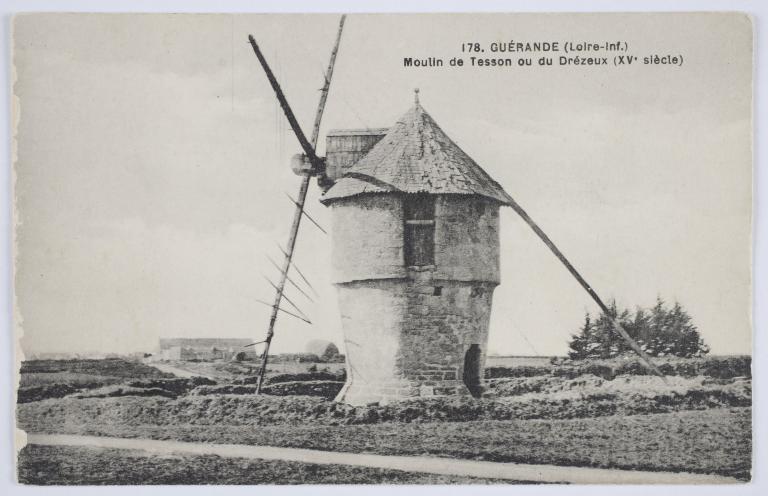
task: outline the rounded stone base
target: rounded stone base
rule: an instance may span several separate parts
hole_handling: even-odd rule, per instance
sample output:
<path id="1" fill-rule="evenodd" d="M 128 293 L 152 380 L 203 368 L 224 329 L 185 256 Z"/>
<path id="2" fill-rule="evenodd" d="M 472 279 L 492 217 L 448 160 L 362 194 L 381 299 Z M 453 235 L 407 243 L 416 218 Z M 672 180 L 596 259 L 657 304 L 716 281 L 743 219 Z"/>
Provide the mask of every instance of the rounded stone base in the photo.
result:
<path id="1" fill-rule="evenodd" d="M 357 406 L 362 406 L 372 403 L 387 404 L 393 402 L 419 398 L 428 398 L 452 396 L 472 396 L 471 392 L 463 382 L 454 380 L 429 382 L 429 385 L 421 384 L 397 383 L 367 384 L 346 383 L 334 400 Z"/>

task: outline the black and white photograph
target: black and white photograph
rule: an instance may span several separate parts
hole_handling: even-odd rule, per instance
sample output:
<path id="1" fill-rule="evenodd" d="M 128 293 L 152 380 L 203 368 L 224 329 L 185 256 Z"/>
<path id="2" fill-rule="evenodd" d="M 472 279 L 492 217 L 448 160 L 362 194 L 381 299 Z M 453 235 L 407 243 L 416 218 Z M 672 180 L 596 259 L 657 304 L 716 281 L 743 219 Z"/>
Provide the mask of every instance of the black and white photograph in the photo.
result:
<path id="1" fill-rule="evenodd" d="M 286 485 L 495 485 L 562 484 L 746 485 L 753 480 L 753 18 L 744 12 L 572 13 L 19 13 L 11 19 L 12 198 L 15 474 L 18 484 L 31 486 Z"/>

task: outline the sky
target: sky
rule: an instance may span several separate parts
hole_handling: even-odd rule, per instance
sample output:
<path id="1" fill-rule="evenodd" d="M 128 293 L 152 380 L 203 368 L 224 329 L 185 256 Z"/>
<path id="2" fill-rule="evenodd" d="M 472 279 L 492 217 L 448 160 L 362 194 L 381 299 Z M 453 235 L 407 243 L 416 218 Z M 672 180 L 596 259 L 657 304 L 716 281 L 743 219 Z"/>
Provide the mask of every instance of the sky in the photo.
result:
<path id="1" fill-rule="evenodd" d="M 309 133 L 338 22 L 335 15 L 42 15 L 21 15 L 14 20 L 15 101 L 18 111 L 15 176 L 16 256 L 16 321 L 24 353 L 152 350 L 160 337 L 264 337 L 270 311 L 256 300 L 272 300 L 272 289 L 263 277 L 278 278 L 267 257 L 279 260 L 294 208 L 284 193 L 295 195 L 300 179 L 290 171 L 289 158 L 300 151 L 246 38 L 250 33 L 258 40 L 305 131 Z M 438 124 L 528 211 L 604 299 L 629 307 L 652 305 L 658 297 L 684 304 L 715 354 L 751 352 L 751 24 L 742 14 L 489 15 L 351 15 L 346 23 L 321 132 L 320 155 L 327 129 L 390 126 L 413 105 L 413 88 L 420 88 L 420 102 Z M 501 284 L 495 291 L 488 350 L 503 354 L 534 355 L 564 354 L 569 337 L 597 306 L 511 209 L 501 210 Z M 404 68 L 402 57 L 459 57 L 462 42 L 626 40 L 633 55 L 683 54 L 683 66 L 480 68 Z M 342 342 L 335 290 L 330 281 L 330 239 L 309 223 L 303 223 L 294 260 L 319 293 L 313 303 L 289 288 L 288 295 L 311 317 L 312 325 L 281 316 L 273 346 L 274 352 L 300 351 L 311 338 Z M 307 210 L 328 231 L 330 216 L 313 182 Z"/>

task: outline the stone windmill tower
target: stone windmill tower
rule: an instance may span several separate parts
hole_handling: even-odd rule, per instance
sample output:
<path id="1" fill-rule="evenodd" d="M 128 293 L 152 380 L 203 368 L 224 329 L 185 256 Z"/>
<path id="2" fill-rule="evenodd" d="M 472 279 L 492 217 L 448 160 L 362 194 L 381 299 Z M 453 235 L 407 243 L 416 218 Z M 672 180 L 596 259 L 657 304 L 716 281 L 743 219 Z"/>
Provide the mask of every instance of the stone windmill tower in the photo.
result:
<path id="1" fill-rule="evenodd" d="M 338 292 L 347 359 L 347 383 L 337 399 L 354 405 L 422 396 L 479 394 L 488 337 L 488 328 L 494 288 L 499 284 L 499 207 L 513 201 L 501 187 L 447 136 L 418 102 L 418 92 L 416 103 L 388 132 L 355 130 L 333 131 L 328 135 L 326 165 L 333 184 L 320 201 L 332 209 L 332 276 Z"/>
<path id="2" fill-rule="evenodd" d="M 499 283 L 499 206 L 508 205 L 531 227 L 608 317 L 611 311 L 530 216 L 479 166 L 449 138 L 419 104 L 417 89 L 415 105 L 390 129 L 332 131 L 327 134 L 326 158 L 318 157 L 315 150 L 345 19 L 342 15 L 322 89 L 310 139 L 304 133 L 253 35 L 248 38 L 304 153 L 293 158 L 292 169 L 302 178 L 279 280 L 277 284 L 266 339 L 251 345 L 264 344 L 256 391 L 261 389 L 279 311 L 312 323 L 280 305 L 284 301 L 300 311 L 284 293 L 289 270 L 293 267 L 292 258 L 301 220 L 307 216 L 304 205 L 311 178 L 316 177 L 325 194 L 320 201 L 332 209 L 333 279 L 338 290 L 347 358 L 348 380 L 337 399 L 354 404 L 441 395 L 480 395 L 493 290 Z M 613 328 L 655 373 L 664 377 L 644 351 L 633 341 L 616 318 L 612 316 Z"/>

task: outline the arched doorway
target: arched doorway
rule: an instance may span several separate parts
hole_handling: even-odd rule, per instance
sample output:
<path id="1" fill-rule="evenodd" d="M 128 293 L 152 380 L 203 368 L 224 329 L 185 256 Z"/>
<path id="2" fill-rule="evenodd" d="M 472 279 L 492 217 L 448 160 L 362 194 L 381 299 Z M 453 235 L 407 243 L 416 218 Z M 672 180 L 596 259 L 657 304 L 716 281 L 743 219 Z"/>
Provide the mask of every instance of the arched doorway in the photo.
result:
<path id="1" fill-rule="evenodd" d="M 466 353 L 464 363 L 463 381 L 469 390 L 473 397 L 480 397 L 482 391 L 480 373 L 480 357 L 481 351 L 478 344 L 471 344 Z"/>

